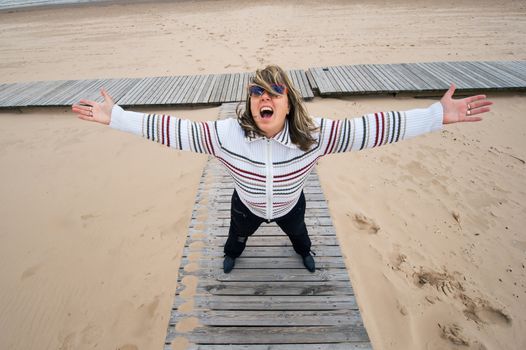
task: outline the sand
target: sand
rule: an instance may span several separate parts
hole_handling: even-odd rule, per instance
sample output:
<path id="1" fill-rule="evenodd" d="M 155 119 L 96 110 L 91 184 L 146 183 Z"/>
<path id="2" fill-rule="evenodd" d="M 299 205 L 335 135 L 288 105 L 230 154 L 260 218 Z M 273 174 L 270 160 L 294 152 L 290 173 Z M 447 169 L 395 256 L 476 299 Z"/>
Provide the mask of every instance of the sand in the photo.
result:
<path id="1" fill-rule="evenodd" d="M 103 127 L 78 120 L 65 108 L 0 111 L 0 282 L 0 349 L 160 349 L 163 343 L 183 247 L 205 156 L 179 152 Z M 331 156 L 321 160 L 318 169 L 365 324 L 375 349 L 520 349 L 526 347 L 526 233 L 525 123 L 526 101 L 523 93 L 489 94 L 495 105 L 482 123 L 447 126 L 443 131 L 373 150 Z M 526 60 L 526 8 L 521 1 L 390 2 L 376 1 L 349 4 L 344 1 L 305 2 L 263 1 L 258 2 L 210 1 L 123 5 L 119 4 L 0 13 L 0 82 L 220 73 L 250 71 L 272 62 L 289 69 L 324 65 L 459 60 Z M 311 114 L 342 118 L 376 111 L 425 107 L 437 99 L 386 97 L 315 99 L 307 104 Z M 152 108 L 136 110 L 168 113 L 197 120 L 216 119 L 219 108 Z M 180 339 L 177 347 L 185 349 L 185 339 Z M 187 281 L 190 294 L 193 281 Z"/>

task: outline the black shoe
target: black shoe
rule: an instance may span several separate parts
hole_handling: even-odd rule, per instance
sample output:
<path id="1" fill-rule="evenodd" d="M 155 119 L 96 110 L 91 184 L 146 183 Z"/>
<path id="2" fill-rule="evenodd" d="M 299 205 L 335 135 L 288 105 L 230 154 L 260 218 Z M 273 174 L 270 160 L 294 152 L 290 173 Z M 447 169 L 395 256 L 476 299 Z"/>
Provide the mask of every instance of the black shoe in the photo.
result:
<path id="1" fill-rule="evenodd" d="M 311 272 L 315 272 L 315 262 L 313 257 L 309 254 L 307 255 L 302 257 L 303 261 L 303 263 L 306 269 Z"/>
<path id="2" fill-rule="evenodd" d="M 223 267 L 224 273 L 230 273 L 234 267 L 235 263 L 235 258 L 233 258 L 227 255 L 228 256 L 225 256 L 223 263 Z"/>

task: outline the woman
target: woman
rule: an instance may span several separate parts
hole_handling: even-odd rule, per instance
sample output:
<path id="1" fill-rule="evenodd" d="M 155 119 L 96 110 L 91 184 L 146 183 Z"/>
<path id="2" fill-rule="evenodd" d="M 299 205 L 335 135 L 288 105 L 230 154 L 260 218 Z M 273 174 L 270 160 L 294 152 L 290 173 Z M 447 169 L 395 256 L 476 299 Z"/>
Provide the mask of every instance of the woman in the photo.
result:
<path id="1" fill-rule="evenodd" d="M 425 109 L 416 109 L 399 112 L 375 113 L 348 120 L 313 119 L 308 115 L 299 93 L 292 85 L 285 72 L 279 66 L 269 66 L 262 70 L 258 70 L 248 87 L 246 107 L 243 113 L 238 112 L 238 118 L 205 122 L 194 122 L 165 115 L 144 114 L 126 111 L 114 103 L 106 91 L 102 88 L 103 104 L 84 99 L 71 107 L 80 119 L 106 124 L 117 129 L 133 133 L 177 149 L 213 155 L 223 164 L 234 180 L 235 188 L 231 203 L 231 219 L 228 239 L 224 247 L 225 256 L 223 266 L 224 272 L 229 273 L 235 265 L 235 260 L 244 250 L 248 237 L 254 233 L 262 222 L 276 222 L 289 237 L 296 252 L 302 257 L 304 265 L 311 272 L 315 272 L 315 262 L 311 254 L 311 244 L 304 220 L 305 200 L 303 189 L 307 177 L 320 157 L 328 154 L 356 150 L 383 145 L 441 129 L 443 124 L 462 122 L 481 121 L 476 115 L 487 112 L 491 103 L 483 94 L 457 100 L 451 99 L 456 87 L 452 85 L 440 101 Z"/>

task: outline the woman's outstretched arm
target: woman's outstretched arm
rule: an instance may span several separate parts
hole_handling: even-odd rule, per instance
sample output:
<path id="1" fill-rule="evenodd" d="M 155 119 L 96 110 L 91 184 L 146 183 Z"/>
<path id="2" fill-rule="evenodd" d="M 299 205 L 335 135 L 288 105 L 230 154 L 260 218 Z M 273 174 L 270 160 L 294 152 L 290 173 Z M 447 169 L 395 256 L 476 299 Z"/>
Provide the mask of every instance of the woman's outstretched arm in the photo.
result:
<path id="1" fill-rule="evenodd" d="M 456 85 L 452 84 L 450 88 L 443 96 L 440 101 L 433 104 L 429 108 L 414 109 L 406 111 L 394 111 L 373 113 L 357 118 L 340 120 L 320 119 L 320 142 L 322 155 L 376 147 L 396 142 L 441 129 L 443 125 L 460 122 L 471 122 L 483 120 L 480 115 L 489 111 L 492 102 L 487 100 L 485 95 L 478 95 L 460 99 L 452 99 Z"/>
<path id="2" fill-rule="evenodd" d="M 101 94 L 105 100 L 101 103 L 85 99 L 81 99 L 79 103 L 72 106 L 72 111 L 81 119 L 108 125 L 116 129 L 132 133 L 176 149 L 208 154 L 215 155 L 218 148 L 218 142 L 214 127 L 216 122 L 196 122 L 167 115 L 149 114 L 128 111 L 124 111 L 120 106 L 116 105 L 111 97 L 105 89 L 101 89 Z"/>

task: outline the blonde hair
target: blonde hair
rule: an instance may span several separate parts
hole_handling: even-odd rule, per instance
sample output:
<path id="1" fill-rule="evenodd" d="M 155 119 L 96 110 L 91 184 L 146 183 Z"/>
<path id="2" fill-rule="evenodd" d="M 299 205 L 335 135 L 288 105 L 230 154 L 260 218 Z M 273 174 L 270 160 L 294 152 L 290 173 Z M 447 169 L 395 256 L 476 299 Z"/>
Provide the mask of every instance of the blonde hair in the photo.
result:
<path id="1" fill-rule="evenodd" d="M 314 123 L 313 119 L 309 116 L 303 102 L 301 95 L 291 82 L 284 70 L 278 66 L 274 65 L 270 65 L 261 70 L 258 69 L 254 77 L 250 78 L 250 83 L 258 85 L 270 92 L 273 91 L 270 84 L 284 84 L 287 88 L 287 94 L 290 110 L 287 116 L 291 141 L 303 151 L 309 150 L 311 146 L 317 142 L 313 137 L 312 133 L 318 130 Z M 241 111 L 241 103 L 236 110 L 238 121 L 244 131 L 246 136 L 252 137 L 259 136 L 264 136 L 264 134 L 257 125 L 252 115 L 250 105 L 250 95 L 247 89 L 247 97 L 244 111 Z"/>

